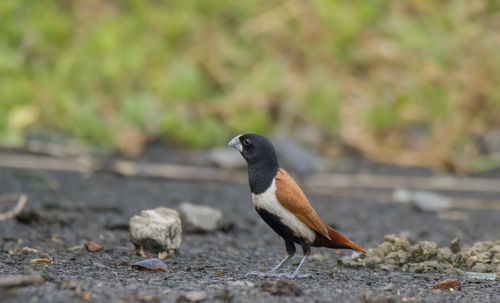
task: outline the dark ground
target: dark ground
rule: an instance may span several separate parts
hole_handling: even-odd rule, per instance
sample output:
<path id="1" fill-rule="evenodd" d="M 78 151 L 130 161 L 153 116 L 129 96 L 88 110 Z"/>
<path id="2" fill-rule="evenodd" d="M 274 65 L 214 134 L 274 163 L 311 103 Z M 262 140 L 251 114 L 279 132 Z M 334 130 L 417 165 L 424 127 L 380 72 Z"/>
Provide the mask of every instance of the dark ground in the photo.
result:
<path id="1" fill-rule="evenodd" d="M 397 301 L 418 302 L 500 302 L 500 280 L 479 282 L 470 280 L 461 274 L 414 274 L 366 269 L 352 269 L 336 266 L 340 251 L 313 248 L 313 257 L 303 266 L 302 273 L 312 273 L 313 277 L 297 280 L 304 293 L 298 297 L 273 296 L 260 290 L 259 286 L 265 281 L 274 279 L 251 277 L 245 279 L 245 273 L 251 270 L 267 270 L 285 255 L 283 242 L 258 217 L 252 205 L 248 186 L 214 182 L 194 182 L 147 178 L 127 178 L 105 172 L 98 172 L 87 178 L 77 173 L 36 171 L 0 168 L 0 193 L 27 193 L 30 199 L 24 210 L 25 223 L 13 219 L 0 223 L 0 276 L 33 272 L 43 272 L 48 281 L 42 284 L 0 290 L 1 302 L 66 302 L 70 301 L 115 302 L 173 302 L 186 291 L 203 290 L 208 294 L 206 301 L 216 301 L 226 288 L 233 296 L 232 302 L 359 302 L 361 294 L 371 290 L 376 297 L 391 296 Z M 454 237 L 460 237 L 465 247 L 477 241 L 500 239 L 500 210 L 469 210 L 470 220 L 440 221 L 435 214 L 419 212 L 407 205 L 337 197 L 309 195 L 310 200 L 324 221 L 368 249 L 382 242 L 384 234 L 408 232 L 418 240 L 432 240 L 444 247 Z M 175 207 L 183 201 L 209 205 L 222 210 L 226 219 L 236 224 L 231 231 L 196 235 L 184 234 L 181 247 L 176 257 L 164 259 L 169 272 L 140 272 L 131 268 L 130 264 L 143 258 L 135 255 L 129 239 L 128 219 L 142 210 L 160 206 Z M 460 291 L 438 291 L 433 289 L 433 283 L 446 278 L 459 278 L 463 284 Z M 20 253 L 25 246 L 37 249 L 55 259 L 49 263 L 34 263 L 30 261 L 39 255 Z M 99 242 L 105 249 L 94 253 L 81 249 L 71 251 L 67 249 L 88 240 Z M 81 294 L 87 290 L 91 299 L 85 300 Z M 75 283 L 72 287 L 65 286 L 71 281 Z M 297 265 L 301 252 L 294 260 Z"/>

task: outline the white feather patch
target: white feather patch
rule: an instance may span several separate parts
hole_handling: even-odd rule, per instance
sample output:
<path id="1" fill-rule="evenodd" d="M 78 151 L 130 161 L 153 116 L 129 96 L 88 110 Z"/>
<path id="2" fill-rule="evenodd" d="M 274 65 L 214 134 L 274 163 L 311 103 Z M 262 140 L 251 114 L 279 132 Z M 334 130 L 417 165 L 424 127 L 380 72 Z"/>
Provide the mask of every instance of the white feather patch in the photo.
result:
<path id="1" fill-rule="evenodd" d="M 314 242 L 316 235 L 314 231 L 301 221 L 292 213 L 280 204 L 276 196 L 276 187 L 274 179 L 271 185 L 264 193 L 258 194 L 252 194 L 252 199 L 255 207 L 265 210 L 281 219 L 279 220 L 288 227 L 294 232 L 295 236 L 304 239 L 307 244 L 311 244 Z"/>

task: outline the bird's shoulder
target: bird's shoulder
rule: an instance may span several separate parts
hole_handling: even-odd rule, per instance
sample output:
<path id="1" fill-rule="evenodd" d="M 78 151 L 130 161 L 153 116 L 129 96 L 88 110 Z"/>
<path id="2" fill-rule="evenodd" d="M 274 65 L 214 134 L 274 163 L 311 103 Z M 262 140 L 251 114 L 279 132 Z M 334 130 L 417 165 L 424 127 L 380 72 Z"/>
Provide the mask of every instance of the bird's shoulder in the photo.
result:
<path id="1" fill-rule="evenodd" d="M 275 192 L 278 202 L 285 208 L 291 212 L 304 223 L 312 229 L 326 237 L 329 238 L 325 224 L 321 220 L 302 190 L 290 175 L 283 168 L 279 168 L 276 175 L 275 180 L 276 192 Z"/>

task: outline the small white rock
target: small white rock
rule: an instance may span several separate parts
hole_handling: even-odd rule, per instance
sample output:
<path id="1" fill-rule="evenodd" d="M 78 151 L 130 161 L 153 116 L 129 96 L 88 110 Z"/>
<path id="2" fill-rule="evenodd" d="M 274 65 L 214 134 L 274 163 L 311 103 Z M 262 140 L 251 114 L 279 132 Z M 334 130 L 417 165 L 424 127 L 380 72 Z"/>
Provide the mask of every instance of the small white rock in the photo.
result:
<path id="1" fill-rule="evenodd" d="M 230 285 L 235 286 L 251 287 L 255 286 L 253 285 L 255 284 L 249 281 L 243 281 L 239 280 L 237 281 L 233 281 L 229 282 Z"/>
<path id="2" fill-rule="evenodd" d="M 204 291 L 190 291 L 185 294 L 186 299 L 187 299 L 191 302 L 198 302 L 203 300 L 207 298 L 207 293 Z"/>
<path id="3" fill-rule="evenodd" d="M 161 207 L 151 210 L 143 210 L 140 215 L 133 216 L 130 220 L 131 241 L 142 255 L 144 252 L 157 253 L 165 256 L 176 251 L 179 247 L 181 243 L 181 238 L 182 232 L 181 221 L 178 212 L 172 209 Z"/>
<path id="4" fill-rule="evenodd" d="M 431 212 L 445 210 L 451 208 L 451 200 L 447 197 L 440 194 L 428 191 L 412 191 L 404 189 L 396 189 L 393 194 L 393 198 L 397 201 L 408 203 L 409 202 L 416 208 L 422 211 L 427 211 Z"/>
<path id="5" fill-rule="evenodd" d="M 222 212 L 216 209 L 207 206 L 201 205 L 196 205 L 189 202 L 183 202 L 178 208 L 179 213 L 182 219 L 182 225 L 185 232 L 207 232 L 216 230 L 219 222 L 222 218 Z"/>
<path id="6" fill-rule="evenodd" d="M 219 148 L 214 148 L 208 151 L 207 157 L 210 162 L 216 166 L 227 169 L 231 169 L 246 168 L 247 164 L 243 157 L 236 151 L 232 148 L 226 147 Z"/>

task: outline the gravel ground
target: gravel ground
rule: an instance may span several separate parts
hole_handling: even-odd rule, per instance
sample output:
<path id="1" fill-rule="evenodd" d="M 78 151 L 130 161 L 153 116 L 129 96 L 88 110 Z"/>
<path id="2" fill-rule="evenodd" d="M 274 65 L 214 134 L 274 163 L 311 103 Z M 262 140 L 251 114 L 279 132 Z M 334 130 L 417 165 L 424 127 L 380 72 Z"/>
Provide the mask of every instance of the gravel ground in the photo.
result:
<path id="1" fill-rule="evenodd" d="M 147 178 L 127 178 L 104 172 L 98 172 L 89 177 L 69 172 L 50 172 L 0 168 L 0 193 L 28 193 L 29 200 L 20 220 L 0 221 L 0 276 L 41 272 L 47 280 L 42 284 L 0 289 L 3 302 L 186 302 L 184 295 L 192 291 L 206 291 L 206 301 L 259 302 L 375 302 L 500 302 L 500 281 L 472 281 L 461 274 L 443 274 L 437 273 L 415 274 L 368 269 L 354 269 L 337 266 L 337 259 L 351 252 L 322 249 L 313 249 L 313 255 L 303 268 L 301 273 L 311 273 L 313 277 L 296 280 L 303 293 L 298 296 L 277 296 L 261 290 L 261 284 L 275 279 L 251 277 L 246 278 L 245 273 L 251 270 L 266 270 L 278 262 L 285 254 L 284 242 L 258 218 L 252 206 L 249 188 L 245 186 L 218 182 L 194 182 Z M 470 220 L 441 220 L 433 213 L 419 212 L 406 205 L 330 196 L 309 195 L 310 200 L 324 221 L 363 246 L 371 248 L 382 242 L 385 234 L 405 232 L 417 240 L 432 240 L 443 246 L 457 236 L 465 247 L 478 241 L 500 239 L 500 210 L 468 210 Z M 181 247 L 176 256 L 164 260 L 168 268 L 167 272 L 141 272 L 131 268 L 129 264 L 144 259 L 135 255 L 129 239 L 128 219 L 142 210 L 160 206 L 175 207 L 184 201 L 208 205 L 222 210 L 226 220 L 234 223 L 232 230 L 203 234 L 184 234 Z M 432 289 L 435 282 L 447 278 L 459 278 L 463 286 L 460 291 L 440 291 Z M 103 245 L 102 251 L 90 252 L 85 249 L 67 250 L 90 240 Z M 55 258 L 51 263 L 39 263 L 30 261 L 44 255 Z M 43 253 L 22 253 L 23 246 L 38 249 Z M 294 263 L 286 268 L 291 271 L 301 257 L 300 248 Z M 9 205 L 1 205 L 5 211 Z"/>

